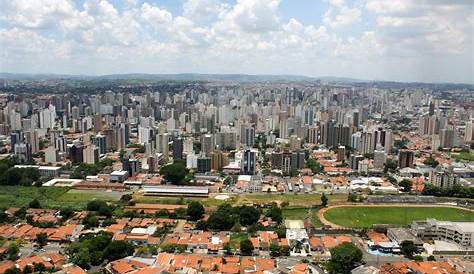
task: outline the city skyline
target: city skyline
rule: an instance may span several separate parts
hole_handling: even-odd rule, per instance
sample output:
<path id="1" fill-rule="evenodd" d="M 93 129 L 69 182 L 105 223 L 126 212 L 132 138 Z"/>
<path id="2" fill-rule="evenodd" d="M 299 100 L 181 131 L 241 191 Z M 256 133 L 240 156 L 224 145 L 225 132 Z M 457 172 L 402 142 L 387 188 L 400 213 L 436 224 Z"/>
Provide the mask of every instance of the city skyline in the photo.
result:
<path id="1" fill-rule="evenodd" d="M 132 73 L 167 74 L 181 73 L 301 75 L 313 77 L 332 76 L 371 80 L 474 83 L 472 60 L 473 13 L 471 1 L 380 1 L 376 0 L 360 1 L 329 0 L 325 1 L 293 1 L 283 0 L 253 1 L 249 0 L 229 1 L 205 0 L 173 1 L 48 1 L 1 1 L 0 30 L 0 71 L 15 73 L 45 73 L 95 75 Z"/>

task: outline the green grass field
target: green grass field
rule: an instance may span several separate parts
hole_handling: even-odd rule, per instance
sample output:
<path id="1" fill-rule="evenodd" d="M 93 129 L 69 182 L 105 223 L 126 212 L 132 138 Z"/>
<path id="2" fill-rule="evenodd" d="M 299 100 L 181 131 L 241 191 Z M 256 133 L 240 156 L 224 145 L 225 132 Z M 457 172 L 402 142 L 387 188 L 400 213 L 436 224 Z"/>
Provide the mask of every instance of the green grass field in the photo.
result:
<path id="1" fill-rule="evenodd" d="M 474 221 L 474 212 L 454 208 L 442 207 L 359 207 L 340 207 L 329 209 L 324 215 L 327 220 L 341 226 L 357 228 L 368 228 L 375 224 L 396 224 L 405 226 L 416 220 L 424 220 L 427 218 L 434 218 L 439 220 L 460 221 Z"/>
<path id="2" fill-rule="evenodd" d="M 34 199 L 38 199 L 43 208 L 59 208 L 70 207 L 78 210 L 85 208 L 87 202 L 95 199 L 107 201 L 117 201 L 121 196 L 119 193 L 90 190 L 75 190 L 64 187 L 35 187 L 13 186 L 0 186 L 0 207 L 3 208 L 28 206 L 29 203 Z"/>

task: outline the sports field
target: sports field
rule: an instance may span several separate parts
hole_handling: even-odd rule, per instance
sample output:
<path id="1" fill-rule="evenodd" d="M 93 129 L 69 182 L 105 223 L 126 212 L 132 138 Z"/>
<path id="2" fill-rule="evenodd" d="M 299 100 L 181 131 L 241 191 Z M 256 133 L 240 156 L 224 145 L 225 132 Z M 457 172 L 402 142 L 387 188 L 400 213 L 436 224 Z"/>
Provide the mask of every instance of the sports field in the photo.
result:
<path id="1" fill-rule="evenodd" d="M 340 226 L 358 228 L 368 228 L 375 224 L 396 224 L 405 226 L 416 220 L 424 220 L 427 218 L 433 218 L 438 220 L 455 221 L 474 221 L 474 212 L 455 208 L 443 207 L 421 207 L 337 207 L 328 209 L 325 213 L 324 216 L 328 221 Z"/>

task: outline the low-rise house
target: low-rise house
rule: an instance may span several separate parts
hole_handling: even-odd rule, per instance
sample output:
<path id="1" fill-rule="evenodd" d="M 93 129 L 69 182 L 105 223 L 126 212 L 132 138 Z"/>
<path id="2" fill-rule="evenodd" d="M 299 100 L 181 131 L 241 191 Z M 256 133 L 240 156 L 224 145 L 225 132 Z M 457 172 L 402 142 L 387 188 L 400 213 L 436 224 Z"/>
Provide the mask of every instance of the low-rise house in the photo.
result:
<path id="1" fill-rule="evenodd" d="M 373 231 L 368 231 L 367 235 L 369 239 L 368 243 L 368 247 L 373 250 L 378 250 L 385 253 L 399 253 L 400 249 L 399 245 L 395 242 L 391 241 L 385 234 Z"/>
<path id="2" fill-rule="evenodd" d="M 398 262 L 381 265 L 380 270 L 381 268 L 380 274 L 397 274 L 414 273 L 437 274 L 462 274 L 449 262 L 439 262 L 428 261 L 424 262 Z"/>
<path id="3" fill-rule="evenodd" d="M 205 253 L 216 254 L 224 249 L 224 245 L 230 242 L 230 233 L 224 232 L 215 233 L 203 231 L 195 230 L 196 231 L 180 232 L 176 232 L 166 237 L 165 242 L 171 244 L 183 245 L 187 247 L 187 249 L 193 252 Z"/>

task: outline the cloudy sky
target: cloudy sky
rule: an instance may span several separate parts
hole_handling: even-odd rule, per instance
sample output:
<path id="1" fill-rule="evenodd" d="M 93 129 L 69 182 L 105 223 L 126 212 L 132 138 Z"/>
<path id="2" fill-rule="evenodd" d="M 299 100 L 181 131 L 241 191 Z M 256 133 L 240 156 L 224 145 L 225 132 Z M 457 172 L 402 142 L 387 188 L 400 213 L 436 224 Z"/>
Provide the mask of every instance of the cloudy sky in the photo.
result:
<path id="1" fill-rule="evenodd" d="M 294 74 L 312 76 L 337 76 L 376 80 L 474 83 L 473 61 L 474 5 L 472 0 L 238 0 L 30 0 L 0 0 L 0 72 L 88 74 L 93 75 L 120 73 L 180 73 L 184 72 L 205 73 Z"/>

